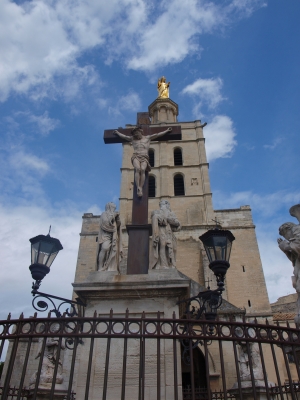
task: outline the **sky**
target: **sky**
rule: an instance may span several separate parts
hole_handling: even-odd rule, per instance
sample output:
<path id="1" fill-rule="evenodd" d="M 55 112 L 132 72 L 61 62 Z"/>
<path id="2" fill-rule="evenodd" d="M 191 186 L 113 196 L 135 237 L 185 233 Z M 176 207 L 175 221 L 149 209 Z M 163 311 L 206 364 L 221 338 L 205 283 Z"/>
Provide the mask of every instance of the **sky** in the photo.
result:
<path id="1" fill-rule="evenodd" d="M 29 237 L 47 233 L 51 224 L 51 236 L 59 238 L 64 248 L 58 255 L 41 287 L 41 291 L 64 297 L 71 297 L 83 212 L 101 213 L 107 201 L 115 201 L 118 205 L 122 145 L 104 145 L 102 131 L 136 123 L 136 112 L 147 111 L 148 105 L 157 97 L 156 80 L 163 75 L 171 82 L 169 97 L 179 105 L 179 121 L 201 120 L 209 124 L 203 129 L 205 134 L 214 209 L 235 208 L 245 205 L 251 205 L 270 301 L 294 291 L 291 284 L 292 265 L 277 247 L 278 227 L 286 221 L 298 222 L 288 212 L 291 206 L 300 202 L 299 150 L 300 118 L 299 108 L 300 92 L 300 2 L 296 0 L 230 0 L 226 1 L 188 0 L 114 0 L 106 1 L 74 0 L 0 0 L 0 169 L 0 207 L 1 265 L 0 318 L 6 318 L 9 311 L 15 319 L 23 312 L 27 316 L 33 315 L 31 288 Z"/>

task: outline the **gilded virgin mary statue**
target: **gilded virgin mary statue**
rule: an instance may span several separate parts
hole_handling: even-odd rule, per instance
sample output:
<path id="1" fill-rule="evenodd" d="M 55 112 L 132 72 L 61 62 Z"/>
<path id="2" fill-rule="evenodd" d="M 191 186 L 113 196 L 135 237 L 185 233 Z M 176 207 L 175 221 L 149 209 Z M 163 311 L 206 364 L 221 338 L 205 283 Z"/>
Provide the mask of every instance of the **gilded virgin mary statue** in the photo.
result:
<path id="1" fill-rule="evenodd" d="M 158 94 L 158 98 L 169 98 L 169 90 L 170 82 L 166 83 L 166 79 L 163 75 L 158 81 L 157 86 Z"/>

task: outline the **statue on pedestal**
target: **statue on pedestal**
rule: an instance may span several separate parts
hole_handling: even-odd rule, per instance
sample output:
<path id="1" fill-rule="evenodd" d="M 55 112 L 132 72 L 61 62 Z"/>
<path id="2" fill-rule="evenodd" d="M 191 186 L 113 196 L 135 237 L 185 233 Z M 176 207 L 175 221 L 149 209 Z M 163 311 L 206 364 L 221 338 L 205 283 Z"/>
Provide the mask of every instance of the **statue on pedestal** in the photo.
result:
<path id="1" fill-rule="evenodd" d="M 170 82 L 166 83 L 166 79 L 163 75 L 158 81 L 157 86 L 158 94 L 158 98 L 169 98 L 169 90 Z"/>
<path id="2" fill-rule="evenodd" d="M 118 211 L 116 211 L 116 206 L 113 202 L 108 202 L 105 207 L 105 212 L 102 213 L 100 217 L 100 226 L 98 240 L 99 245 L 98 249 L 97 258 L 97 269 L 101 271 L 118 271 L 120 274 L 119 265 L 119 261 L 123 254 L 122 244 L 120 215 Z"/>
<path id="3" fill-rule="evenodd" d="M 280 238 L 277 240 L 280 249 L 285 253 L 288 258 L 292 263 L 294 268 L 292 279 L 292 284 L 298 294 L 297 305 L 297 315 L 295 318 L 295 323 L 300 323 L 300 224 L 296 224 L 291 222 L 283 223 L 279 228 L 279 234 L 285 238 L 286 240 Z M 300 203 L 291 207 L 289 211 L 291 216 L 294 216 L 300 223 Z"/>
<path id="4" fill-rule="evenodd" d="M 133 155 L 131 159 L 134 169 L 135 173 L 134 175 L 137 188 L 137 193 L 138 197 L 142 197 L 143 193 L 143 188 L 145 180 L 145 171 L 150 171 L 151 167 L 149 161 L 149 157 L 148 153 L 151 141 L 156 139 L 172 131 L 172 128 L 168 128 L 167 130 L 161 132 L 146 136 L 144 136 L 142 128 L 138 126 L 138 127 L 132 129 L 131 133 L 131 137 L 123 134 L 116 130 L 115 129 L 114 134 L 127 141 L 131 143 L 133 147 L 134 151 Z"/>
<path id="5" fill-rule="evenodd" d="M 249 352 L 248 354 L 247 343 L 245 342 L 238 342 L 238 359 L 240 370 L 240 378 L 242 382 L 248 382 L 252 387 L 249 357 L 251 358 L 253 376 L 256 381 L 263 381 L 264 379 L 261 361 L 260 357 L 258 344 L 254 342 L 249 342 L 248 347 L 249 345 Z M 256 336 L 255 332 L 253 328 L 248 328 L 247 332 L 249 336 L 255 338 Z"/>
<path id="6" fill-rule="evenodd" d="M 53 377 L 56 361 L 57 361 L 59 345 L 59 337 L 47 337 L 46 341 L 46 345 L 44 354 L 41 354 L 42 348 L 43 339 L 41 339 L 40 349 L 36 357 L 36 359 L 42 356 L 43 358 L 42 365 L 39 382 L 39 386 L 46 389 L 50 389 L 52 384 Z M 60 347 L 60 352 L 58 362 L 58 368 L 55 383 L 57 385 L 61 385 L 64 379 L 63 374 L 63 369 L 62 365 L 63 353 L 65 346 L 62 340 Z M 36 383 L 37 373 L 36 371 L 31 378 L 29 384 L 30 389 L 34 388 Z M 54 333 L 60 330 L 60 326 L 57 322 L 51 325 L 50 331 Z M 58 387 L 61 388 L 61 386 Z"/>
<path id="7" fill-rule="evenodd" d="M 177 241 L 173 232 L 179 231 L 181 227 L 176 215 L 171 211 L 170 204 L 167 200 L 161 200 L 159 204 L 161 209 L 151 212 L 152 228 L 152 249 L 150 259 L 150 269 L 155 269 L 176 268 L 176 259 Z"/>

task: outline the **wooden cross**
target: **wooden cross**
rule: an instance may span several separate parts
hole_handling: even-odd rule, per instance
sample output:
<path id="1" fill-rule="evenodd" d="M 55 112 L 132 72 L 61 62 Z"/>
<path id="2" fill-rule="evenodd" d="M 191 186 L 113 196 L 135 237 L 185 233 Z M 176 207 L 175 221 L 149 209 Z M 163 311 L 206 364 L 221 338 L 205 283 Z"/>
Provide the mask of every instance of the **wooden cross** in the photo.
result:
<path id="1" fill-rule="evenodd" d="M 149 262 L 149 237 L 151 234 L 151 225 L 148 224 L 148 173 L 146 170 L 146 177 L 143 189 L 143 196 L 138 198 L 136 183 L 134 183 L 132 213 L 132 224 L 126 226 L 129 237 L 127 263 L 127 274 L 148 274 Z M 171 133 L 168 133 L 161 137 L 155 139 L 155 141 L 181 140 L 181 126 L 173 124 Z M 105 144 L 126 143 L 125 140 L 114 134 L 115 129 L 104 130 L 104 140 Z M 153 127 L 149 125 L 140 125 L 143 131 L 144 136 L 152 135 L 166 130 L 169 126 Z M 131 137 L 132 128 L 118 128 L 118 131 L 124 135 Z"/>

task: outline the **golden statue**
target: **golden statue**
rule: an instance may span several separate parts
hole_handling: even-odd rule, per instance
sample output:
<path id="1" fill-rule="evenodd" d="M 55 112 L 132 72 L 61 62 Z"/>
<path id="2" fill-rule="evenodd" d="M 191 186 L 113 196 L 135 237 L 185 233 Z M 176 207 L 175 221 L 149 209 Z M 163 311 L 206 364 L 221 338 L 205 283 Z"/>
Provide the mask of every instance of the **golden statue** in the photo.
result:
<path id="1" fill-rule="evenodd" d="M 158 98 L 169 98 L 169 90 L 170 82 L 166 83 L 166 79 L 163 75 L 158 81 L 157 86 L 158 94 Z"/>

